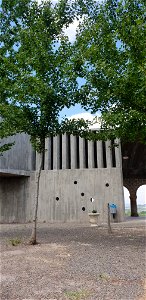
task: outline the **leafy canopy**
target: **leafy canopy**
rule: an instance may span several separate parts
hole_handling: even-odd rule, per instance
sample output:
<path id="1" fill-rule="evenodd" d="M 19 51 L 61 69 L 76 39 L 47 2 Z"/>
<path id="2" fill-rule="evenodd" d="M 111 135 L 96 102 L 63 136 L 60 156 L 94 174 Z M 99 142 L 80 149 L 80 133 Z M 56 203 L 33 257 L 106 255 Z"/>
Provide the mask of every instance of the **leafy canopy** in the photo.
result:
<path id="1" fill-rule="evenodd" d="M 98 111 L 102 112 L 102 129 L 99 134 L 101 138 L 110 138 L 119 137 L 125 140 L 139 141 L 146 142 L 146 27 L 145 18 L 146 8 L 144 0 L 118 0 L 107 0 L 101 4 L 93 2 L 92 11 L 89 16 L 85 16 L 83 21 L 79 28 L 77 39 L 74 45 L 76 52 L 74 58 L 74 68 L 77 75 L 85 79 L 85 83 L 80 89 L 80 101 L 85 109 L 90 109 L 94 113 Z"/>
<path id="2" fill-rule="evenodd" d="M 43 141 L 48 136 L 67 131 L 74 133 L 81 133 L 85 124 L 81 119 L 79 122 L 65 121 L 59 122 L 59 113 L 65 107 L 69 107 L 75 104 L 78 84 L 75 74 L 72 70 L 72 62 L 70 58 L 72 51 L 71 45 L 63 32 L 65 28 L 75 19 L 75 11 L 70 0 L 60 0 L 54 7 L 50 1 L 43 1 L 40 6 L 36 0 L 3 0 L 0 11 L 1 27 L 1 32 L 0 55 L 1 59 L 0 76 L 0 90 L 1 94 L 0 107 L 0 114 L 2 118 L 0 125 L 0 138 L 20 132 L 24 132 L 30 135 L 33 145 L 37 151 L 41 152 L 44 145 Z"/>

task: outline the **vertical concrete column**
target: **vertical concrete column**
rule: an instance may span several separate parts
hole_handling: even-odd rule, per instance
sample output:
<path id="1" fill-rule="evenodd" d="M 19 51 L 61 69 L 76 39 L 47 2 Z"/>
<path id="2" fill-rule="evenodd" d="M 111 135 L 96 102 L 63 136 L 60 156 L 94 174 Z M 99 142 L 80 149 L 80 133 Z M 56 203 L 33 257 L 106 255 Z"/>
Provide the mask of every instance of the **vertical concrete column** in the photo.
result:
<path id="1" fill-rule="evenodd" d="M 96 141 L 97 156 L 97 167 L 99 168 L 103 168 L 103 152 L 102 141 Z"/>
<path id="2" fill-rule="evenodd" d="M 67 142 L 67 137 L 66 132 L 63 136 L 62 134 L 62 169 L 67 169 L 68 167 L 69 161 L 68 163 L 69 156 Z"/>
<path id="3" fill-rule="evenodd" d="M 76 169 L 77 167 L 77 141 L 76 136 L 71 135 L 70 138 L 70 143 L 71 159 L 71 169 Z"/>
<path id="4" fill-rule="evenodd" d="M 85 140 L 83 138 L 79 137 L 79 168 L 81 169 L 86 167 L 85 158 Z"/>
<path id="5" fill-rule="evenodd" d="M 113 166 L 112 161 L 112 154 L 111 145 L 111 141 L 109 140 L 107 140 L 105 144 L 106 146 L 106 160 L 107 168 L 111 168 Z"/>
<path id="6" fill-rule="evenodd" d="M 59 135 L 58 135 L 54 137 L 53 138 L 53 169 L 59 169 L 60 167 L 60 154 L 59 139 Z"/>
<path id="7" fill-rule="evenodd" d="M 47 170 L 51 170 L 51 137 L 50 137 L 46 139 L 45 142 L 45 160 L 44 169 Z"/>
<path id="8" fill-rule="evenodd" d="M 94 142 L 92 141 L 88 141 L 88 168 L 94 168 L 95 166 L 94 150 Z"/>
<path id="9" fill-rule="evenodd" d="M 36 152 L 36 170 L 38 170 L 40 166 L 41 161 L 41 157 L 40 153 Z"/>
<path id="10" fill-rule="evenodd" d="M 28 164 L 28 168 L 31 172 L 31 170 L 35 170 L 35 166 L 36 162 L 35 160 L 36 160 L 35 154 L 35 150 L 33 148 L 31 142 L 30 144 L 29 151 Z"/>
<path id="11" fill-rule="evenodd" d="M 136 199 L 137 199 L 136 191 L 129 191 L 130 193 L 130 198 L 131 212 L 131 217 L 138 217 L 137 207 L 137 203 Z"/>
<path id="12" fill-rule="evenodd" d="M 121 144 L 120 139 L 115 139 L 114 143 L 115 142 L 116 145 L 117 143 L 118 147 L 115 147 L 115 155 L 116 167 L 120 167 L 118 168 L 122 167 L 122 161 L 121 148 Z"/>

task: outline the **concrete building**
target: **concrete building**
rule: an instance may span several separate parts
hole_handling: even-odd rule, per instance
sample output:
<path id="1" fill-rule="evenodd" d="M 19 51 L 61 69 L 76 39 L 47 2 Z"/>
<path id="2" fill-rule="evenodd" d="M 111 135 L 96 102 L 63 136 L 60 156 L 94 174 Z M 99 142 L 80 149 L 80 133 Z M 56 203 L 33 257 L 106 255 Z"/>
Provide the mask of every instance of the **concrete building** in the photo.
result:
<path id="1" fill-rule="evenodd" d="M 77 136 L 64 134 L 59 136 L 47 138 L 45 142 L 45 150 L 44 164 L 40 180 L 39 206 L 38 211 L 38 221 L 43 222 L 88 222 L 88 213 L 95 209 L 100 213 L 99 218 L 99 223 L 107 223 L 107 203 L 113 203 L 117 205 L 117 210 L 116 221 L 123 221 L 124 217 L 124 204 L 123 185 L 122 164 L 121 147 L 112 147 L 112 142 L 108 141 L 104 142 L 100 141 L 88 141 Z M 3 154 L 0 158 L 0 212 L 1 210 L 0 222 L 10 223 L 11 222 L 30 222 L 33 218 L 33 211 L 35 192 L 35 178 L 39 163 L 39 155 L 34 152 L 30 143 L 28 135 L 23 134 L 19 134 L 14 137 L 10 137 L 9 141 L 15 140 L 15 145 L 8 151 Z"/>

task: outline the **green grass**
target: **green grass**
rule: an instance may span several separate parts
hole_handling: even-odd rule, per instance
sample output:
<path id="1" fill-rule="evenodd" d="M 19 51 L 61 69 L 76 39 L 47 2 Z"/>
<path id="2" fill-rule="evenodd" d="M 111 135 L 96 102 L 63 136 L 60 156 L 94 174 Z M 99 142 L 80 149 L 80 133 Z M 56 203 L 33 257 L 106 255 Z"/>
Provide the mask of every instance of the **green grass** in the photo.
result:
<path id="1" fill-rule="evenodd" d="M 68 300 L 79 300 L 88 299 L 86 298 L 90 295 L 89 294 L 87 291 L 83 290 L 79 291 L 66 291 L 65 294 Z"/>
<path id="2" fill-rule="evenodd" d="M 138 215 L 141 216 L 146 216 L 146 211 L 138 211 Z M 125 215 L 127 216 L 131 216 L 131 211 L 127 209 L 126 211 L 125 209 Z"/>
<path id="3" fill-rule="evenodd" d="M 12 246 L 16 246 L 20 244 L 21 244 L 22 240 L 21 242 L 21 239 L 17 238 L 12 238 L 14 239 L 10 239 L 9 242 L 10 242 Z"/>
<path id="4" fill-rule="evenodd" d="M 146 211 L 141 211 L 140 213 L 139 211 L 139 216 L 146 216 Z"/>

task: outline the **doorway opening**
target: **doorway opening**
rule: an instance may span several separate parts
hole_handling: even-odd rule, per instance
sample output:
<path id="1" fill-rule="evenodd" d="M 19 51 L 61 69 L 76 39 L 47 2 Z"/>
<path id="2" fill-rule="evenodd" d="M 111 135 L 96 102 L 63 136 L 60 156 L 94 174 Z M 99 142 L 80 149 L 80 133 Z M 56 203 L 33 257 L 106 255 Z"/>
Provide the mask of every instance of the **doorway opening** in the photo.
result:
<path id="1" fill-rule="evenodd" d="M 131 210 L 130 199 L 130 195 L 129 190 L 125 187 L 123 187 L 124 191 L 124 196 L 125 210 L 125 215 L 127 216 L 131 216 Z"/>

